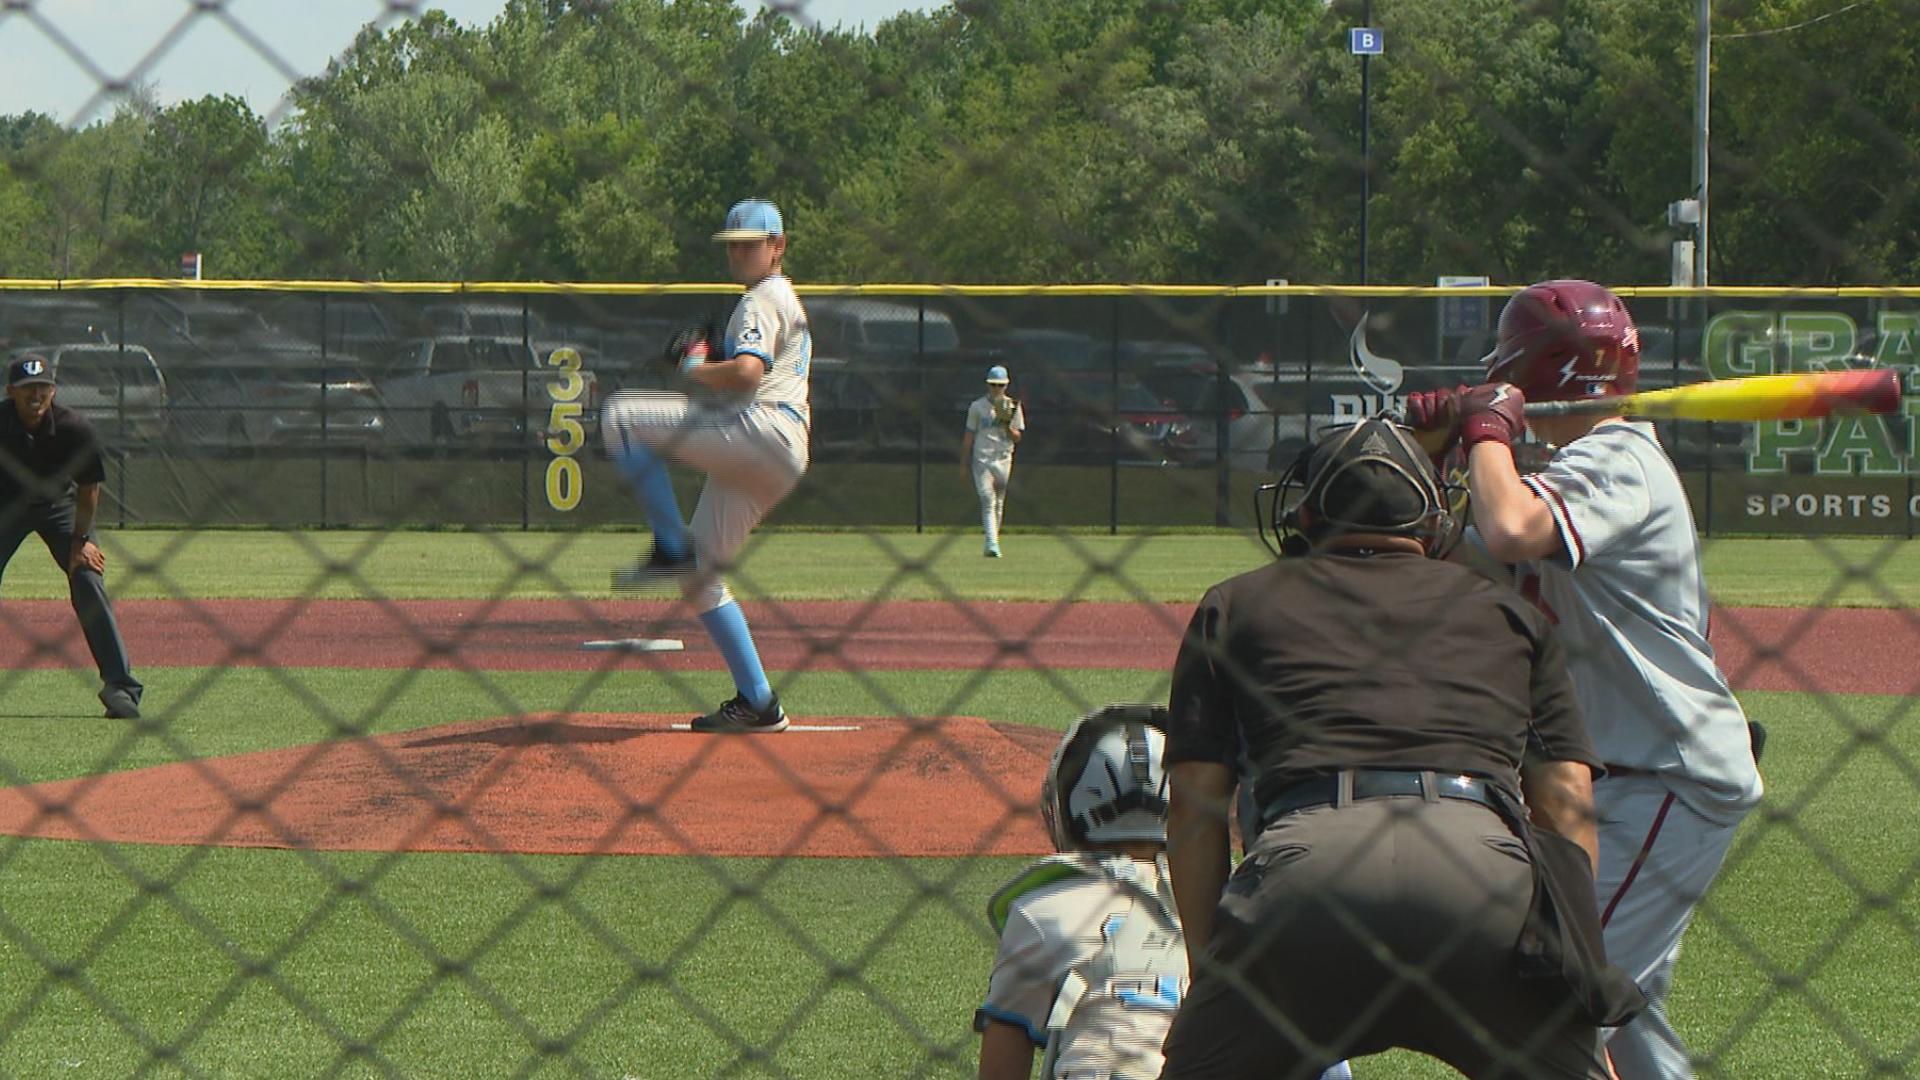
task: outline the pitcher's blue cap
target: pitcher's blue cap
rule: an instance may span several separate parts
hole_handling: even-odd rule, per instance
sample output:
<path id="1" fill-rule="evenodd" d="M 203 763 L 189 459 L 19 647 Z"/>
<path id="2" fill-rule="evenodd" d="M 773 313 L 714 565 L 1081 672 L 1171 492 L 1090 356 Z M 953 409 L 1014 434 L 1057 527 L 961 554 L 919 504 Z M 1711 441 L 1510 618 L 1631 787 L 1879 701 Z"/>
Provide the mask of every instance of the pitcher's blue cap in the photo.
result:
<path id="1" fill-rule="evenodd" d="M 784 230 L 781 213 L 772 202 L 762 199 L 746 199 L 735 204 L 728 212 L 723 229 L 713 234 L 712 239 L 719 242 L 757 240 L 783 236 Z"/>
<path id="2" fill-rule="evenodd" d="M 1005 366 L 995 365 L 989 368 L 985 381 L 989 384 L 998 384 L 1003 385 L 1010 382 L 1008 371 Z"/>

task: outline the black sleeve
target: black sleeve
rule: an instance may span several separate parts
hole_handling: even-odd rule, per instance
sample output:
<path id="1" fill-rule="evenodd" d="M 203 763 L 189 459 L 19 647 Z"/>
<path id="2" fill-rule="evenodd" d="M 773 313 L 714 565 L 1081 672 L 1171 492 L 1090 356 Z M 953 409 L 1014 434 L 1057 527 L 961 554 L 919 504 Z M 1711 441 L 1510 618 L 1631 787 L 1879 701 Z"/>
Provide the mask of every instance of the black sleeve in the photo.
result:
<path id="1" fill-rule="evenodd" d="M 1166 757 L 1168 764 L 1189 761 L 1212 762 L 1233 766 L 1238 762 L 1239 749 L 1230 689 L 1222 674 L 1225 609 L 1217 588 L 1206 593 L 1191 618 L 1175 662 L 1169 706 L 1170 715 Z"/>
<path id="2" fill-rule="evenodd" d="M 67 459 L 67 472 L 75 483 L 82 486 L 103 483 L 106 478 L 103 458 L 95 431 L 85 420 L 76 415 L 71 415 L 63 419 L 71 433 Z"/>
<path id="3" fill-rule="evenodd" d="M 1601 765 L 1580 711 L 1566 667 L 1564 651 L 1557 635 L 1541 616 L 1533 624 L 1535 639 L 1530 691 L 1531 705 L 1527 737 L 1526 758 L 1530 761 L 1577 761 L 1593 766 Z"/>

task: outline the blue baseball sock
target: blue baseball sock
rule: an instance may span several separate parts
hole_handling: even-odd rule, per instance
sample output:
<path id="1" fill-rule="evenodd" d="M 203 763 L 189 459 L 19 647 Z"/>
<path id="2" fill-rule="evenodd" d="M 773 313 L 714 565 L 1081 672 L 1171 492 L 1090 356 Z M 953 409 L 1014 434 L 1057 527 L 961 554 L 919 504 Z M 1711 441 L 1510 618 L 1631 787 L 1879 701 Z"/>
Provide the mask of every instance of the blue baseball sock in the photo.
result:
<path id="1" fill-rule="evenodd" d="M 756 710 L 764 710 L 772 700 L 773 692 L 763 668 L 743 613 L 736 601 L 730 601 L 699 616 L 711 638 L 724 657 L 737 689 Z"/>
<path id="2" fill-rule="evenodd" d="M 647 447 L 635 445 L 624 455 L 616 455 L 617 464 L 632 487 L 653 532 L 656 546 L 668 557 L 681 558 L 688 554 L 689 544 L 687 529 L 680 512 L 668 469 L 660 457 Z"/>

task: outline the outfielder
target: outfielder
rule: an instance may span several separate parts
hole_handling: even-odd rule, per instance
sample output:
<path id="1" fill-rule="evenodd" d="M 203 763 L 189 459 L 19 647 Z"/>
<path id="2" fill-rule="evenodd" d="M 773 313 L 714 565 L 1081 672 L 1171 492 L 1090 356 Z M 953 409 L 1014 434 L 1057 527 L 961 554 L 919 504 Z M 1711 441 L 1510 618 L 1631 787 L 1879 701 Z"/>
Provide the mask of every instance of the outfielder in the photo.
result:
<path id="1" fill-rule="evenodd" d="M 1004 366 L 995 365 L 989 368 L 986 379 L 988 394 L 974 400 L 968 408 L 961 455 L 967 464 L 980 506 L 985 541 L 984 556 L 1000 559 L 999 530 L 1003 520 L 1005 500 L 1015 449 L 1027 428 L 1022 405 L 1008 394 L 1009 374 Z"/>
<path id="2" fill-rule="evenodd" d="M 1562 280 L 1535 284 L 1515 295 L 1502 312 L 1485 387 L 1413 394 L 1408 410 L 1414 427 L 1456 433 L 1466 447 L 1477 542 L 1494 558 L 1511 566 L 1517 588 L 1559 626 L 1578 698 L 1607 774 L 1593 786 L 1599 819 L 1598 895 L 1608 957 L 1632 975 L 1651 1003 L 1638 1019 L 1610 1033 L 1609 1052 L 1621 1080 L 1668 1080 L 1693 1076 L 1687 1051 L 1666 1016 L 1665 1002 L 1686 924 L 1721 866 L 1739 823 L 1763 793 L 1748 725 L 1707 644 L 1709 601 L 1687 495 L 1652 426 L 1619 416 L 1522 419 L 1525 400 L 1566 400 L 1625 395 L 1635 388 L 1639 351 L 1638 329 L 1618 296 L 1588 281 Z M 1523 477 L 1515 467 L 1512 445 L 1527 425 L 1557 450 L 1543 472 Z"/>
<path id="3" fill-rule="evenodd" d="M 780 211 L 770 202 L 750 198 L 733 205 L 714 240 L 726 244 L 730 273 L 745 289 L 721 336 L 708 329 L 681 332 L 668 347 L 668 357 L 696 395 L 643 391 L 625 391 L 609 397 L 601 416 L 608 452 L 631 483 L 653 531 L 653 547 L 646 561 L 614 571 L 614 587 L 620 590 L 677 581 L 725 659 L 738 694 L 692 724 L 696 732 L 782 732 L 789 722 L 764 670 L 743 614 L 721 577 L 753 528 L 797 485 L 809 462 L 811 340 L 806 313 L 781 266 L 787 240 Z M 667 468 L 668 459 L 706 472 L 707 479 L 690 524 L 682 520 Z"/>

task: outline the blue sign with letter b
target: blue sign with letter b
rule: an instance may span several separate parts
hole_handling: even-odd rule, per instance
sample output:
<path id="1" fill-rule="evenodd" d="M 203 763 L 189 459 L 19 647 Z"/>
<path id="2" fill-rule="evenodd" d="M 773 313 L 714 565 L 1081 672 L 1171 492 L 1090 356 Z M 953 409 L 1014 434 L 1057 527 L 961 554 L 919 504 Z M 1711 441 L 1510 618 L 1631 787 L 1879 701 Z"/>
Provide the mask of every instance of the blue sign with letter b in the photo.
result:
<path id="1" fill-rule="evenodd" d="M 1379 28 L 1351 28 L 1349 32 L 1350 53 L 1357 55 L 1383 55 L 1383 35 Z"/>

